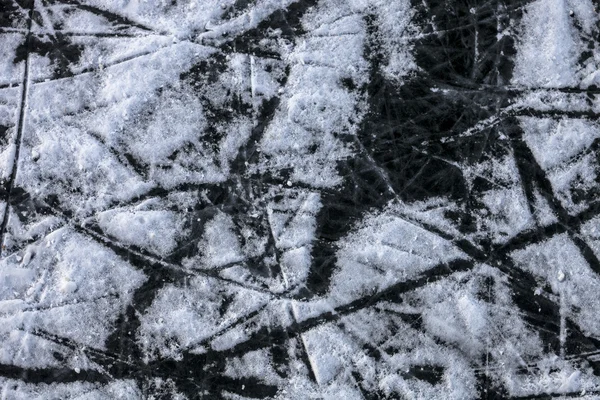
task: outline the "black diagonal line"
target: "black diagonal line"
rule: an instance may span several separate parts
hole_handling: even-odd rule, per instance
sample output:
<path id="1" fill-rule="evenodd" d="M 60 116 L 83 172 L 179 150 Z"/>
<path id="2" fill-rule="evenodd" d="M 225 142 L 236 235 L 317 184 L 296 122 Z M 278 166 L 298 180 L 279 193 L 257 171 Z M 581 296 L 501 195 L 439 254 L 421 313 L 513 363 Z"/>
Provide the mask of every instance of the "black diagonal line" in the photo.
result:
<path id="1" fill-rule="evenodd" d="M 541 399 L 564 398 L 580 398 L 578 399 L 584 398 L 585 395 L 589 395 L 591 396 L 600 395 L 600 390 L 585 391 L 585 394 L 580 390 L 573 392 L 565 392 L 555 393 L 547 392 L 531 395 L 519 396 L 515 397 L 511 397 L 511 399 L 516 400 L 530 400 Z"/>
<path id="2" fill-rule="evenodd" d="M 587 209 L 571 217 L 567 225 L 561 222 L 556 222 L 552 224 L 525 231 L 518 234 L 505 243 L 500 245 L 494 246 L 494 252 L 502 252 L 506 254 L 510 253 L 516 250 L 522 249 L 532 244 L 537 243 L 559 234 L 566 233 L 570 228 L 574 231 L 579 230 L 582 225 L 600 215 L 600 202 L 595 202 Z"/>
<path id="3" fill-rule="evenodd" d="M 89 66 L 75 72 L 71 75 L 67 77 L 49 78 L 42 78 L 32 79 L 32 84 L 44 84 L 49 82 L 70 79 L 77 76 L 98 71 L 100 68 L 97 66 Z M 108 68 L 131 61 L 138 58 L 143 57 L 154 54 L 168 47 L 170 45 L 165 45 L 167 46 L 162 46 L 156 49 L 145 51 L 137 54 L 126 56 L 120 59 L 114 61 L 103 66 L 104 69 Z"/>
<path id="4" fill-rule="evenodd" d="M 68 76 L 54 77 L 48 77 L 32 78 L 30 83 L 33 85 L 68 79 L 100 70 L 100 66 L 89 66 L 79 70 Z M 142 52 L 134 55 L 126 56 L 105 65 L 101 68 L 108 68 L 131 61 L 138 58 L 154 54 L 172 45 L 165 45 L 155 49 Z M 21 83 L 17 82 L 9 82 L 0 84 L 0 90 L 16 87 Z"/>
<path id="5" fill-rule="evenodd" d="M 127 361 L 123 360 L 121 356 L 115 353 L 108 352 L 95 348 L 87 347 L 69 338 L 59 336 L 53 333 L 41 329 L 37 329 L 28 333 L 67 348 L 72 351 L 76 351 L 81 350 L 91 359 L 101 365 L 104 363 L 98 360 L 104 360 L 111 363 L 128 363 Z"/>
<path id="6" fill-rule="evenodd" d="M 386 301 L 401 294 L 415 290 L 428 284 L 445 278 L 457 272 L 472 270 L 474 265 L 470 260 L 458 259 L 447 263 L 442 263 L 433 267 L 414 279 L 399 282 L 375 294 L 365 296 L 353 301 L 335 308 L 333 312 L 327 312 L 300 322 L 296 322 L 286 327 L 272 328 L 267 332 L 259 331 L 244 342 L 230 349 L 219 352 L 224 355 L 244 353 L 282 342 L 288 338 L 295 337 L 325 323 L 337 321 L 343 316 L 355 313 L 375 305 L 382 301 Z M 274 340 L 265 340 L 266 336 Z"/>
<path id="7" fill-rule="evenodd" d="M 89 238 L 110 249 L 117 255 L 134 267 L 152 276 L 158 268 L 165 269 L 173 279 L 178 280 L 191 275 L 199 275 L 244 289 L 258 293 L 262 293 L 275 298 L 282 298 L 282 295 L 272 292 L 268 288 L 245 285 L 244 283 L 221 276 L 218 271 L 206 270 L 202 270 L 188 271 L 179 264 L 175 264 L 165 261 L 159 256 L 140 248 L 124 245 L 105 236 L 101 230 L 85 227 L 73 221 L 73 218 L 66 212 L 58 207 L 47 204 L 49 210 L 56 215 L 64 218 L 69 222 L 71 227 L 77 232 Z"/>
<path id="8" fill-rule="evenodd" d="M 75 0 L 50 0 L 51 3 L 55 4 L 59 4 L 70 5 L 78 8 L 82 10 L 90 12 L 94 14 L 105 18 L 112 23 L 119 25 L 127 25 L 130 27 L 135 27 L 147 31 L 155 31 L 152 28 L 138 22 L 133 21 L 126 17 L 100 8 L 80 3 L 79 1 Z"/>
<path id="9" fill-rule="evenodd" d="M 169 359 L 159 359 L 148 364 L 145 369 L 159 375 L 166 375 L 176 381 L 182 390 L 193 381 L 191 374 L 201 365 L 205 366 L 203 373 L 205 377 L 199 384 L 204 387 L 208 385 L 211 390 L 219 390 L 221 386 L 214 383 L 223 381 L 217 370 L 222 369 L 224 361 L 227 357 L 237 357 L 254 350 L 272 346 L 280 346 L 285 343 L 291 338 L 297 338 L 303 333 L 323 324 L 340 321 L 343 316 L 352 314 L 407 292 L 414 290 L 458 272 L 470 270 L 473 266 L 471 262 L 464 260 L 455 260 L 450 262 L 437 265 L 415 279 L 400 282 L 372 295 L 368 295 L 336 308 L 333 312 L 327 312 L 315 317 L 283 327 L 263 328 L 251 335 L 249 339 L 231 348 L 223 350 L 208 349 L 205 353 L 199 354 L 184 352 L 181 360 L 176 362 Z M 196 390 L 198 385 L 193 388 L 188 388 L 185 392 Z M 245 383 L 243 379 L 234 382 Z M 136 373 L 131 369 L 128 373 Z"/>
<path id="10" fill-rule="evenodd" d="M 5 245 L 5 236 L 10 213 L 10 208 L 11 196 L 14 186 L 17 174 L 20 152 L 21 148 L 24 125 L 27 98 L 29 75 L 29 56 L 31 45 L 31 33 L 35 1 L 32 0 L 29 11 L 28 22 L 28 28 L 26 38 L 26 48 L 27 54 L 24 59 L 24 68 L 23 79 L 21 87 L 22 92 L 21 97 L 19 117 L 17 127 L 17 132 L 15 140 L 15 151 L 11 173 L 6 191 L 5 202 L 5 207 L 0 228 L 0 254 Z"/>
<path id="11" fill-rule="evenodd" d="M 91 382 L 108 383 L 109 379 L 105 375 L 93 370 L 81 370 L 78 372 L 72 369 L 59 367 L 53 368 L 28 368 L 4 364 L 0 364 L 0 376 L 10 379 L 19 380 L 25 383 L 32 383 L 37 384 L 44 383 L 49 384 L 57 382 L 65 383 L 76 382 Z"/>
<path id="12" fill-rule="evenodd" d="M 564 226 L 566 231 L 573 242 L 580 251 L 585 260 L 596 274 L 600 275 L 600 261 L 593 251 L 585 241 L 578 236 L 578 233 L 571 228 L 573 220 L 554 193 L 551 183 L 542 167 L 538 163 L 533 154 L 523 139 L 521 134 L 512 137 L 513 144 L 518 167 L 521 172 L 521 178 L 527 190 L 532 192 L 535 184 L 539 188 L 542 195 L 546 200 L 552 210 L 556 215 L 561 225 Z"/>
<path id="13" fill-rule="evenodd" d="M 302 17 L 309 9 L 317 4 L 318 0 L 295 0 L 285 7 L 276 9 L 264 18 L 256 27 L 239 32 L 221 42 L 220 47 L 226 52 L 253 54 L 259 55 L 263 54 L 268 57 L 279 57 L 279 54 L 268 52 L 264 54 L 264 49 L 257 45 L 261 39 L 265 37 L 270 29 L 281 29 L 280 37 L 293 37 L 301 35 L 304 31 L 301 23 Z M 202 44 L 210 43 L 211 39 L 205 40 L 201 40 Z M 193 36 L 202 32 L 194 32 Z"/>

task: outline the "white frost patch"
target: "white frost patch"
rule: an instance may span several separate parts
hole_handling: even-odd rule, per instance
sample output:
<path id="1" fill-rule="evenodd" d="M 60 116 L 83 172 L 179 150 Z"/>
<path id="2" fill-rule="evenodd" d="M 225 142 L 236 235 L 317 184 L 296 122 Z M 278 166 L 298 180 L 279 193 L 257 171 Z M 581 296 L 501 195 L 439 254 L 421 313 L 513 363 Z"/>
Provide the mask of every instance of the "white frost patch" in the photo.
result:
<path id="1" fill-rule="evenodd" d="M 196 98 L 186 93 L 179 93 L 169 90 L 164 99 L 156 104 L 154 113 L 149 118 L 148 124 L 143 131 L 133 131 L 130 146 L 136 157 L 151 164 L 166 162 L 167 157 L 187 143 L 199 145 L 198 140 L 206 124 L 202 110 L 202 106 Z"/>
<path id="2" fill-rule="evenodd" d="M 178 237 L 182 234 L 183 226 L 183 221 L 179 218 L 178 214 L 172 211 L 154 210 L 112 210 L 100 213 L 96 217 L 101 229 L 125 244 L 135 245 L 148 250 L 159 255 L 164 256 L 175 249 Z"/>
<path id="3" fill-rule="evenodd" d="M 566 0 L 570 11 L 572 11 L 574 16 L 583 29 L 586 34 L 592 34 L 594 27 L 595 23 L 597 23 L 600 18 L 596 9 L 597 7 L 592 0 Z"/>
<path id="4" fill-rule="evenodd" d="M 314 234 L 316 227 L 315 215 L 320 210 L 320 198 L 319 193 L 302 193 L 295 196 L 291 192 L 279 202 L 270 204 L 267 209 L 270 224 L 277 247 L 281 249 L 298 248 L 309 244 L 314 238 Z"/>
<path id="5" fill-rule="evenodd" d="M 18 330 L 33 331 L 40 329 L 78 342 L 84 345 L 96 348 L 102 348 L 106 339 L 112 330 L 111 324 L 130 300 L 133 290 L 143 283 L 145 278 L 143 274 L 133 269 L 110 250 L 87 238 L 66 228 L 62 228 L 49 235 L 39 243 L 28 246 L 33 254 L 26 268 L 6 265 L 14 258 L 3 259 L 2 269 L 6 271 L 3 276 L 3 283 L 8 288 L 2 292 L 3 300 L 13 300 L 9 310 L 0 316 L 0 329 L 7 333 Z"/>
<path id="6" fill-rule="evenodd" d="M 547 200 L 536 190 L 534 193 L 535 200 L 533 205 L 534 209 L 534 215 L 537 221 L 540 226 L 544 226 L 549 225 L 558 221 L 557 217 L 550 207 Z"/>
<path id="7" fill-rule="evenodd" d="M 561 202 L 571 213 L 582 212 L 588 205 L 577 200 L 577 192 L 593 190 L 597 184 L 597 178 L 600 171 L 596 157 L 595 150 L 590 150 L 591 146 L 600 139 L 600 127 L 594 122 L 578 119 L 563 119 L 558 121 L 550 119 L 527 118 L 523 116 L 520 120 L 524 133 L 524 138 L 540 166 L 545 169 L 554 191 Z"/>
<path id="8" fill-rule="evenodd" d="M 53 341 L 45 339 L 37 335 L 21 330 L 13 330 L 9 332 L 5 331 L 0 333 L 0 363 L 29 368 L 66 367 L 73 370 L 77 369 L 82 370 L 98 370 L 98 366 L 90 360 L 82 351 L 58 344 Z M 0 301 L 0 314 L 8 313 L 10 310 L 1 307 L 7 302 Z"/>
<path id="9" fill-rule="evenodd" d="M 513 396 L 539 396 L 541 397 L 550 393 L 557 394 L 567 393 L 571 395 L 567 397 L 571 399 L 573 394 L 579 394 L 576 399 L 588 399 L 585 395 L 586 391 L 594 392 L 600 389 L 600 381 L 598 377 L 594 376 L 590 369 L 578 369 L 569 362 L 554 356 L 549 356 L 537 362 L 535 370 L 530 368 L 527 375 L 522 374 L 511 377 L 511 380 L 505 382 L 508 392 Z M 552 396 L 552 398 L 565 399 L 565 397 L 557 396 Z M 591 398 L 597 398 L 597 395 Z"/>
<path id="10" fill-rule="evenodd" d="M 2 399 L 21 400 L 73 399 L 82 400 L 142 399 L 143 397 L 141 392 L 134 381 L 124 380 L 117 380 L 105 385 L 98 385 L 93 383 L 81 382 L 76 382 L 65 384 L 60 383 L 48 384 L 31 384 L 12 379 L 0 378 L 0 394 Z"/>
<path id="11" fill-rule="evenodd" d="M 496 376 L 501 379 L 508 378 L 504 374 L 513 375 L 512 370 L 521 366 L 523 357 L 528 358 L 541 355 L 543 350 L 542 343 L 534 332 L 530 331 L 519 316 L 510 311 L 515 307 L 505 276 L 487 265 L 480 265 L 472 271 L 458 273 L 445 280 L 429 284 L 403 296 L 404 304 L 410 304 L 412 311 L 421 313 L 425 332 L 442 340 L 452 346 L 456 346 L 472 359 L 480 359 L 488 350 L 499 367 Z"/>
<path id="12" fill-rule="evenodd" d="M 295 46 L 290 53 L 285 56 L 291 67 L 286 89 L 282 96 L 282 101 L 260 143 L 263 159 L 261 170 L 271 170 L 291 169 L 291 181 L 305 183 L 315 187 L 329 187 L 339 184 L 341 180 L 336 171 L 337 161 L 350 156 L 350 149 L 337 138 L 341 135 L 354 134 L 358 123 L 365 111 L 366 99 L 356 91 L 351 91 L 343 86 L 342 79 L 348 79 L 357 87 L 361 87 L 366 81 L 368 74 L 368 63 L 363 57 L 365 30 L 361 15 L 355 15 L 347 18 L 357 27 L 357 34 L 335 36 L 307 35 L 296 40 Z M 333 9 L 327 5 L 316 7 L 315 12 L 324 12 L 332 17 L 341 16 L 345 12 L 343 8 Z"/>
<path id="13" fill-rule="evenodd" d="M 277 374 L 271 361 L 271 356 L 268 350 L 264 349 L 249 352 L 240 357 L 237 357 L 227 361 L 227 364 L 223 375 L 235 378 L 254 377 L 269 384 L 280 384 L 284 380 Z"/>
<path id="14" fill-rule="evenodd" d="M 515 185 L 512 188 L 491 190 L 484 193 L 481 200 L 483 204 L 487 207 L 489 214 L 483 216 L 478 220 L 492 236 L 495 243 L 500 243 L 504 242 L 513 237 L 520 232 L 531 226 L 532 220 L 524 193 L 520 186 Z"/>
<path id="15" fill-rule="evenodd" d="M 393 398 L 399 395 L 410 398 L 445 399 L 460 399 L 471 398 L 476 394 L 474 374 L 463 354 L 450 347 L 446 348 L 438 344 L 431 338 L 418 332 L 400 319 L 394 310 L 389 313 L 382 308 L 377 310 L 362 310 L 349 316 L 342 317 L 339 323 L 322 325 L 302 335 L 302 339 L 308 355 L 311 367 L 317 378 L 318 388 L 312 389 L 323 398 L 335 398 L 336 394 L 344 393 L 345 398 L 363 398 L 357 388 L 353 374 L 359 375 L 362 379 L 363 390 L 372 393 L 378 390 Z M 421 367 L 436 366 L 439 370 L 439 381 L 434 384 L 414 378 L 412 371 Z M 305 387 L 304 392 L 312 391 Z"/>
<path id="16" fill-rule="evenodd" d="M 125 140 L 127 148 L 136 159 L 149 166 L 149 177 L 163 186 L 172 187 L 180 183 L 188 181 L 212 181 L 222 179 L 220 174 L 213 162 L 210 152 L 202 141 L 203 132 L 206 126 L 206 122 L 201 103 L 194 95 L 185 91 L 168 88 L 163 91 L 155 102 L 146 105 L 142 111 L 131 116 L 134 120 L 132 125 L 126 134 L 120 136 L 120 140 Z M 179 151 L 173 162 L 171 159 Z M 195 171 L 196 167 L 200 167 L 201 171 Z"/>
<path id="17" fill-rule="evenodd" d="M 226 284 L 220 281 L 199 276 L 191 279 L 184 287 L 168 286 L 160 291 L 151 306 L 141 318 L 138 340 L 148 357 L 153 358 L 158 354 L 164 357 L 177 358 L 181 356 L 181 352 L 197 346 L 228 327 L 239 319 L 258 309 L 268 301 L 268 295 Z"/>
<path id="18" fill-rule="evenodd" d="M 519 119 L 524 132 L 524 138 L 541 167 L 547 170 L 555 168 L 570 161 L 583 151 L 589 147 L 594 141 L 600 137 L 600 127 L 594 122 L 583 119 L 563 119 L 559 120 L 549 119 L 541 119 L 529 117 L 523 117 Z"/>
<path id="19" fill-rule="evenodd" d="M 404 218 L 432 226 L 445 233 L 450 234 L 454 237 L 458 238 L 462 237 L 462 233 L 455 227 L 455 222 L 448 218 L 447 214 L 460 211 L 459 206 L 448 199 L 442 198 L 431 198 L 424 201 L 417 201 L 409 203 L 397 203 L 397 210 Z"/>
<path id="20" fill-rule="evenodd" d="M 24 64 L 23 62 L 16 64 L 12 63 L 15 57 L 17 47 L 23 44 L 25 39 L 22 34 L 14 33 L 14 34 L 3 32 L 2 35 L 2 39 L 0 42 L 0 85 L 13 83 L 20 84 L 22 80 Z"/>
<path id="21" fill-rule="evenodd" d="M 243 261 L 244 257 L 239 239 L 236 233 L 232 218 L 224 213 L 218 213 L 215 217 L 206 223 L 204 236 L 199 245 L 199 249 L 201 254 L 201 264 L 210 268 L 217 268 Z"/>
<path id="22" fill-rule="evenodd" d="M 32 31 L 41 33 L 50 31 L 54 31 L 52 24 L 53 21 L 60 21 L 62 24 L 62 30 L 81 33 L 86 32 L 95 33 L 112 32 L 113 25 L 107 19 L 102 16 L 89 11 L 73 7 L 50 6 L 46 8 L 43 13 L 50 17 L 41 27 L 37 24 L 33 24 Z M 138 33 L 142 33 L 143 31 L 136 29 L 132 29 Z"/>
<path id="23" fill-rule="evenodd" d="M 108 124 L 108 129 L 116 129 L 125 123 L 127 115 L 132 116 L 147 101 L 155 96 L 154 91 L 165 85 L 178 81 L 180 74 L 186 71 L 196 62 L 208 57 L 214 50 L 201 46 L 188 43 L 179 43 L 168 46 L 148 55 L 105 69 L 101 75 L 102 83 L 101 88 L 96 93 L 98 103 L 103 104 L 109 103 L 113 106 L 108 109 L 117 118 Z"/>
<path id="24" fill-rule="evenodd" d="M 403 219 L 396 209 L 403 207 L 393 204 L 383 212 L 366 217 L 361 225 L 352 233 L 340 241 L 340 249 L 337 254 L 338 260 L 337 264 L 338 268 L 333 276 L 330 293 L 332 298 L 342 303 L 347 303 L 364 294 L 382 290 L 398 282 L 417 277 L 428 269 L 464 256 L 452 243 L 428 231 L 417 224 Z"/>
<path id="25" fill-rule="evenodd" d="M 571 23 L 569 13 L 569 7 L 566 0 L 538 0 L 528 5 L 522 20 L 522 38 L 517 47 L 518 52 L 515 63 L 513 82 L 520 85 L 535 87 L 554 87 L 577 86 L 576 64 L 580 53 L 581 45 L 578 33 Z"/>
<path id="26" fill-rule="evenodd" d="M 210 20 L 203 24 L 201 32 L 195 40 L 202 41 L 207 38 L 210 42 L 217 44 L 231 36 L 238 36 L 251 29 L 256 27 L 266 18 L 277 10 L 281 10 L 286 8 L 295 0 L 258 0 L 252 3 L 252 7 L 247 8 L 242 12 L 227 20 Z M 234 2 L 230 0 L 224 5 L 227 10 Z M 223 4 L 219 0 L 216 4 Z M 200 0 L 195 1 L 202 2 Z"/>
<path id="27" fill-rule="evenodd" d="M 597 187 L 598 175 L 600 172 L 595 151 L 591 152 L 581 157 L 573 163 L 555 171 L 549 174 L 549 178 L 556 194 L 559 199 L 572 215 L 583 211 L 589 206 L 585 203 L 577 199 L 577 192 L 588 192 L 593 190 Z"/>
<path id="28" fill-rule="evenodd" d="M 519 176 L 519 172 L 512 152 L 504 156 L 493 159 L 484 159 L 474 164 L 465 165 L 463 169 L 468 185 L 473 189 L 475 180 L 483 180 L 490 188 L 483 191 L 480 195 L 480 201 L 484 207 L 480 210 L 472 212 L 476 218 L 478 229 L 477 233 L 473 235 L 475 240 L 483 238 L 491 238 L 494 243 L 504 243 L 525 229 L 531 227 L 533 220 Z"/>
<path id="29" fill-rule="evenodd" d="M 61 217 L 52 215 L 41 215 L 39 214 L 33 215 L 29 212 L 11 208 L 9 211 L 9 219 L 7 227 L 7 233 L 5 236 L 5 242 L 6 250 L 10 251 L 13 244 L 25 241 L 34 240 L 42 237 L 53 230 L 65 224 L 64 220 Z M 18 256 L 22 258 L 22 265 L 25 267 L 31 258 L 31 251 L 28 249 L 23 249 Z M 0 212 L 3 212 L 4 203 L 0 203 Z"/>
<path id="30" fill-rule="evenodd" d="M 0 148 L 0 179 L 4 180 L 8 179 L 12 171 L 14 156 L 15 152 L 14 139 L 16 135 L 19 112 L 19 105 L 21 93 L 21 88 L 15 88 L 0 90 L 0 126 L 7 128 L 3 134 L 4 138 L 4 143 Z"/>
<path id="31" fill-rule="evenodd" d="M 312 243 L 315 239 L 316 223 L 316 215 L 321 207 L 319 194 L 314 192 L 306 192 L 284 191 L 281 200 L 271 202 L 267 207 L 269 223 L 276 246 L 281 252 L 280 264 L 287 288 L 296 286 L 306 280 L 311 266 L 311 255 Z"/>
<path id="32" fill-rule="evenodd" d="M 399 82 L 409 73 L 418 68 L 411 53 L 412 49 L 411 38 L 417 34 L 416 28 L 411 23 L 414 17 L 414 12 L 411 7 L 410 1 L 404 0 L 391 1 L 379 0 L 371 0 L 371 4 L 377 18 L 376 22 L 379 35 L 377 39 L 382 42 L 383 52 L 386 58 L 382 71 L 387 78 Z"/>
<path id="33" fill-rule="evenodd" d="M 600 111 L 600 98 L 597 97 L 591 98 L 584 92 L 566 93 L 561 91 L 549 89 L 529 89 L 514 101 L 514 109 L 517 110 L 530 108 L 541 111 L 589 111 L 590 109 L 595 112 Z"/>
<path id="34" fill-rule="evenodd" d="M 600 19 L 598 11 L 598 3 L 592 0 L 567 0 L 569 6 L 577 22 L 583 31 L 584 35 L 593 37 L 595 30 Z M 593 56 L 586 60 L 580 73 L 583 78 L 581 84 L 582 87 L 587 88 L 592 85 L 600 86 L 600 53 L 595 45 Z"/>
<path id="35" fill-rule="evenodd" d="M 85 130 L 76 126 L 60 124 L 49 120 L 30 125 L 31 129 L 23 143 L 21 152 L 32 156 L 21 157 L 17 184 L 41 198 L 56 194 L 63 205 L 67 206 L 79 215 L 83 215 L 104 207 L 114 201 L 121 201 L 129 199 L 144 192 L 149 186 L 134 171 L 122 164 L 116 156 L 112 154 L 109 148 L 95 138 L 86 134 Z"/>
<path id="36" fill-rule="evenodd" d="M 549 284 L 554 294 L 560 298 L 562 314 L 576 322 L 588 335 L 600 336 L 600 321 L 595 317 L 600 306 L 600 279 L 597 272 L 593 271 L 587 263 L 576 246 L 566 234 L 561 234 L 541 243 L 532 245 L 522 250 L 511 253 L 518 266 L 534 274 L 540 280 L 540 284 Z"/>
<path id="37" fill-rule="evenodd" d="M 319 385 L 323 385 L 328 383 L 335 379 L 337 375 L 343 372 L 346 364 L 345 359 L 354 354 L 360 353 L 360 346 L 345 338 L 342 331 L 335 327 L 330 325 L 326 325 L 314 329 L 302 335 L 302 337 L 306 345 L 309 361 L 314 372 Z"/>
<path id="38" fill-rule="evenodd" d="M 600 258 L 600 217 L 596 217 L 587 222 L 580 227 L 580 232 L 583 236 L 593 251 L 596 257 Z"/>

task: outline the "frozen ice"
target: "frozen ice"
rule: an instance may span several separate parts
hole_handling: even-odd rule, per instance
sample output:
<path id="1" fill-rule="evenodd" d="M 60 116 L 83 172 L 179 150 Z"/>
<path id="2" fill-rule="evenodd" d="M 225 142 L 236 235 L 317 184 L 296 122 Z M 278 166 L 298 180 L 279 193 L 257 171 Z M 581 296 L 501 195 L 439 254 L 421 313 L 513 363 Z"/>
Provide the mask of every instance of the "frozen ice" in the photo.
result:
<path id="1" fill-rule="evenodd" d="M 595 399 L 600 397 L 600 89 L 600 13 L 594 0 L 523 0 L 454 2 L 442 0 L 184 0 L 0 0 L 0 399 L 426 399 Z"/>

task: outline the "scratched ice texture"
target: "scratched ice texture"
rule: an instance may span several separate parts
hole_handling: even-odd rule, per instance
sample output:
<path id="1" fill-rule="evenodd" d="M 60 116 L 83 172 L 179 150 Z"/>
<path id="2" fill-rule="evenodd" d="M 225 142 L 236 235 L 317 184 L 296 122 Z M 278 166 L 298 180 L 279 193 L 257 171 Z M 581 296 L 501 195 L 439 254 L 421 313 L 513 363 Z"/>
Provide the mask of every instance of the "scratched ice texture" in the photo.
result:
<path id="1" fill-rule="evenodd" d="M 587 0 L 0 0 L 0 399 L 8 399 L 492 399 L 600 399 L 600 21 L 598 2 Z"/>

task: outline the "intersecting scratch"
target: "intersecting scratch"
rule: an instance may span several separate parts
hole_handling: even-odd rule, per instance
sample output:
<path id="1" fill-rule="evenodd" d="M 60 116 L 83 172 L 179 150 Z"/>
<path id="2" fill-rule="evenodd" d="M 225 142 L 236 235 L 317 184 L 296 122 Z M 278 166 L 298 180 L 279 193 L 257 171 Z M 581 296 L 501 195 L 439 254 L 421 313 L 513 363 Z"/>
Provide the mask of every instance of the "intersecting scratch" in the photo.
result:
<path id="1" fill-rule="evenodd" d="M 19 109 L 19 113 L 16 136 L 14 145 L 15 147 L 12 166 L 10 173 L 9 181 L 5 186 L 6 193 L 5 198 L 5 206 L 0 227 L 0 252 L 3 253 L 4 251 L 5 236 L 10 212 L 11 196 L 14 186 L 18 168 L 23 133 L 26 114 L 28 88 L 29 82 L 29 56 L 34 7 L 35 7 L 35 0 L 30 0 L 31 3 L 28 16 L 28 26 L 25 39 L 25 44 L 27 53 L 24 59 L 24 67 L 23 78 L 21 84 L 21 99 Z"/>
<path id="2" fill-rule="evenodd" d="M 600 219 L 598 94 L 596 71 L 600 37 L 590 1 L 544 0 L 485 0 L 456 4 L 443 0 L 370 0 L 362 4 L 324 0 L 197 2 L 152 5 L 134 2 L 125 8 L 111 3 L 72 0 L 24 1 L 0 0 L 8 11 L 0 17 L 0 51 L 14 52 L 24 69 L 21 80 L 0 68 L 0 96 L 21 88 L 13 143 L 0 142 L 0 155 L 14 147 L 2 194 L 6 203 L 0 227 L 0 316 L 0 355 L 0 387 L 11 397 L 42 393 L 49 398 L 107 397 L 144 398 L 319 398 L 528 399 L 600 395 L 600 324 L 583 319 L 597 306 L 593 296 L 600 287 L 599 243 L 596 227 Z M 50 96 L 55 103 L 73 104 L 39 118 L 29 93 L 36 87 L 36 106 Z M 535 52 L 526 46 L 540 31 L 558 44 Z M 99 341 L 88 345 L 80 323 L 85 320 Z M 572 68 L 546 79 L 567 58 Z M 101 66 L 94 60 L 105 51 L 112 61 Z M 540 151 L 556 152 L 549 168 Z M 147 74 L 108 74 L 146 68 Z M 25 37 L 25 45 L 14 49 L 13 37 Z M 542 65 L 539 72 L 523 69 L 526 63 Z M 11 102 L 0 99 L 0 118 Z M 181 42 L 186 51 L 165 53 Z M 552 123 L 565 124 L 560 132 L 550 132 Z M 0 134 L 13 128 L 0 120 Z M 114 90 L 103 99 L 93 91 Z M 550 52 L 556 62 L 539 63 Z M 110 310 L 96 310 L 103 302 L 112 304 Z M 149 51 L 144 45 L 161 41 Z"/>

